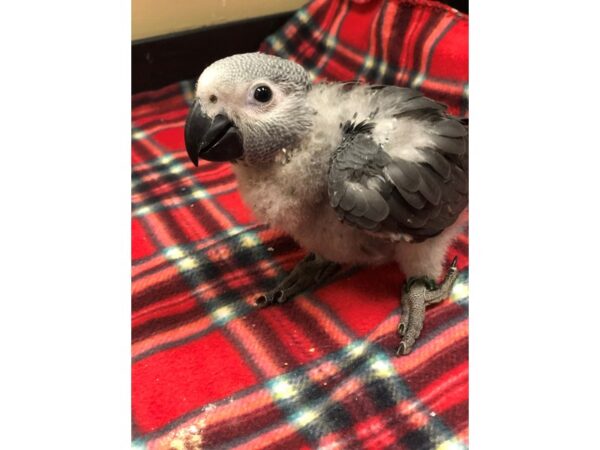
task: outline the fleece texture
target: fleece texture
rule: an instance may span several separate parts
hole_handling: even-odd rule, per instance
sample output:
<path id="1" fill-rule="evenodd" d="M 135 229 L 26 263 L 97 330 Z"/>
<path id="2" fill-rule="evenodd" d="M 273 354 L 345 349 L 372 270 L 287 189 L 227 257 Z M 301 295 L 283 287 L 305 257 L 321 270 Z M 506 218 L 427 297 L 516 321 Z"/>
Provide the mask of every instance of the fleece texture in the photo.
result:
<path id="1" fill-rule="evenodd" d="M 242 203 L 230 164 L 202 162 L 196 169 L 187 158 L 183 138 L 183 124 L 193 97 L 193 81 L 185 81 L 162 89 L 135 95 L 132 104 L 132 419 L 133 449 L 338 448 L 460 449 L 468 446 L 468 237 L 463 232 L 449 252 L 448 261 L 458 255 L 460 274 L 451 298 L 427 310 L 423 332 L 410 355 L 395 358 L 400 290 L 405 278 L 396 265 L 347 269 L 332 282 L 282 306 L 260 309 L 253 307 L 256 296 L 273 287 L 305 254 L 288 236 L 260 224 Z M 315 80 L 345 81 L 355 79 L 416 88 L 448 105 L 452 114 L 467 115 L 468 71 L 468 17 L 440 4 L 414 0 L 331 1 L 317 0 L 298 11 L 282 29 L 267 38 L 261 50 L 298 61 Z"/>

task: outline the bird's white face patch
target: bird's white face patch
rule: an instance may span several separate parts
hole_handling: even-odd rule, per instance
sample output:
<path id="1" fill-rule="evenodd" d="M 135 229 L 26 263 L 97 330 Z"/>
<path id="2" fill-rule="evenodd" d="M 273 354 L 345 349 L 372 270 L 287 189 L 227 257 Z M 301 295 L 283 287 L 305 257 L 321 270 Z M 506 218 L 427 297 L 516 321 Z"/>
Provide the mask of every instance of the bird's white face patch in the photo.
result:
<path id="1" fill-rule="evenodd" d="M 200 76 L 197 83 L 196 96 L 201 102 L 203 110 L 208 116 L 213 117 L 221 112 L 225 112 L 233 118 L 236 114 L 232 114 L 234 110 L 239 102 L 239 90 L 240 86 L 234 86 L 225 75 L 223 70 L 219 67 L 209 66 Z"/>
<path id="2" fill-rule="evenodd" d="M 221 71 L 217 68 L 213 66 L 209 66 L 201 75 L 198 80 L 196 93 L 197 95 L 202 92 L 204 92 L 212 88 L 215 83 L 220 77 L 220 73 Z"/>

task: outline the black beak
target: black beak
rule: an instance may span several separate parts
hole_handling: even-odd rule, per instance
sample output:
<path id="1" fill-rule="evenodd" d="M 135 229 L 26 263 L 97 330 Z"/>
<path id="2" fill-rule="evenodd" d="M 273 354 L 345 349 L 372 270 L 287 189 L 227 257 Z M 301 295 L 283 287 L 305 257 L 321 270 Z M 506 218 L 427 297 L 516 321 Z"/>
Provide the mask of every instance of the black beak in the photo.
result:
<path id="1" fill-rule="evenodd" d="M 216 115 L 212 120 L 203 112 L 199 101 L 196 99 L 187 116 L 185 127 L 185 143 L 187 152 L 191 161 L 197 166 L 199 158 L 211 161 L 232 161 L 240 158 L 243 154 L 243 143 L 241 135 L 238 129 L 227 116 L 220 114 Z"/>

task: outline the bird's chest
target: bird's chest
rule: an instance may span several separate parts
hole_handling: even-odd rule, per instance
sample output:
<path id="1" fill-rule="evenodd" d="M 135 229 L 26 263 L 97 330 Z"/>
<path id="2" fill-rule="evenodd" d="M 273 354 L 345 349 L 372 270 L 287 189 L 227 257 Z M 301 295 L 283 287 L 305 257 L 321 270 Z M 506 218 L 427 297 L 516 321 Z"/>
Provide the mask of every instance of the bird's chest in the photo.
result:
<path id="1" fill-rule="evenodd" d="M 326 203 L 327 198 L 326 177 L 325 168 L 320 168 L 315 164 L 311 164 L 310 158 L 304 161 L 296 160 L 286 164 L 278 161 L 274 167 L 260 170 L 243 167 L 235 168 L 240 192 L 244 201 L 254 213 L 258 220 L 294 235 L 299 230 L 310 226 L 311 219 Z"/>

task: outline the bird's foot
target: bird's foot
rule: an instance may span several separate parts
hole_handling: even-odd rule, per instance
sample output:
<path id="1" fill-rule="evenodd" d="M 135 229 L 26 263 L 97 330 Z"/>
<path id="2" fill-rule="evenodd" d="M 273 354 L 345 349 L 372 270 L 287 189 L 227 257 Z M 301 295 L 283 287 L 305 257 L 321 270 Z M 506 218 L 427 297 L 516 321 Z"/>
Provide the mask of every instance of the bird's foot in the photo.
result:
<path id="1" fill-rule="evenodd" d="M 301 260 L 288 276 L 272 290 L 259 297 L 256 301 L 256 306 L 263 307 L 276 303 L 283 303 L 300 293 L 324 282 L 338 271 L 340 265 L 325 260 L 317 255 L 311 253 Z"/>
<path id="2" fill-rule="evenodd" d="M 425 316 L 425 310 L 427 306 L 437 303 L 449 297 L 453 285 L 458 275 L 458 270 L 456 266 L 457 259 L 455 258 L 452 263 L 444 280 L 439 286 L 434 281 L 427 277 L 412 278 L 408 279 L 402 294 L 401 305 L 401 319 L 397 331 L 401 339 L 399 346 L 396 352 L 397 355 L 405 355 L 409 353 L 420 334 L 422 329 Z"/>

